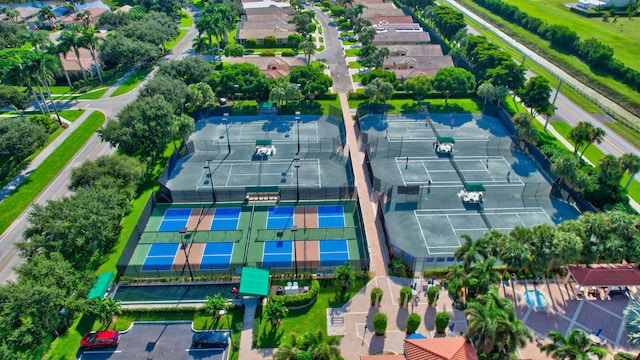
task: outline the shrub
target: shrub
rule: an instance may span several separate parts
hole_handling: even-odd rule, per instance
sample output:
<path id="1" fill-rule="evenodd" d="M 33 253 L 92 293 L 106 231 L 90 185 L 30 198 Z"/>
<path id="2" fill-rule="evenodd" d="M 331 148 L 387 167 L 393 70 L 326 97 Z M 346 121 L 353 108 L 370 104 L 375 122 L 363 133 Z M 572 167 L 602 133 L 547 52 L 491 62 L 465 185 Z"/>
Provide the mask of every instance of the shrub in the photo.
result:
<path id="1" fill-rule="evenodd" d="M 407 305 L 411 298 L 412 293 L 412 289 L 410 287 L 406 286 L 400 289 L 400 302 L 401 306 L 403 306 Z"/>
<path id="2" fill-rule="evenodd" d="M 242 57 L 244 54 L 245 49 L 242 45 L 236 44 L 231 44 L 227 46 L 226 46 L 224 50 L 225 56 L 230 57 Z"/>
<path id="3" fill-rule="evenodd" d="M 248 38 L 245 42 L 245 46 L 248 48 L 255 48 L 257 45 L 257 39 L 253 38 Z"/>
<path id="4" fill-rule="evenodd" d="M 383 295 L 383 291 L 381 288 L 377 287 L 371 290 L 371 306 L 375 306 L 376 301 L 376 297 L 379 296 L 379 298 L 380 302 L 381 302 Z"/>
<path id="5" fill-rule="evenodd" d="M 401 258 L 396 257 L 391 261 L 390 270 L 390 275 L 395 276 L 404 277 L 408 277 L 410 272 L 409 267 L 409 265 Z"/>
<path id="6" fill-rule="evenodd" d="M 414 333 L 418 328 L 421 322 L 421 318 L 419 314 L 415 313 L 412 313 L 408 316 L 407 321 L 407 325 L 406 332 L 409 333 Z"/>
<path id="7" fill-rule="evenodd" d="M 447 311 L 443 311 L 438 313 L 437 312 L 435 319 L 435 325 L 437 333 L 442 334 L 444 333 L 449 323 L 450 319 L 450 315 Z"/>
<path id="8" fill-rule="evenodd" d="M 619 352 L 614 355 L 614 360 L 633 360 L 637 358 L 633 355 L 628 353 L 623 352 Z"/>
<path id="9" fill-rule="evenodd" d="M 384 335 L 386 331 L 387 323 L 387 318 L 386 314 L 382 313 L 376 313 L 373 318 L 373 321 L 374 331 L 376 335 Z"/>
<path id="10" fill-rule="evenodd" d="M 423 277 L 427 278 L 431 277 L 442 276 L 446 275 L 450 270 L 451 269 L 445 268 L 443 268 L 439 269 L 423 270 Z"/>
<path id="11" fill-rule="evenodd" d="M 289 307 L 295 307 L 302 306 L 310 304 L 314 302 L 319 292 L 320 286 L 318 280 L 312 280 L 310 288 L 308 292 L 296 295 L 270 295 L 270 298 L 274 300 L 279 302 L 283 302 L 284 306 Z"/>
<path id="12" fill-rule="evenodd" d="M 275 51 L 272 49 L 266 49 L 262 51 L 260 56 L 275 56 Z"/>
<path id="13" fill-rule="evenodd" d="M 268 36 L 267 36 L 263 39 L 263 43 L 265 47 L 276 47 L 278 44 L 276 36 L 270 35 Z"/>
<path id="14" fill-rule="evenodd" d="M 427 292 L 427 296 L 429 305 L 431 305 L 436 302 L 439 294 L 439 288 L 436 286 L 432 286 L 428 288 Z"/>
<path id="15" fill-rule="evenodd" d="M 291 57 L 295 56 L 295 52 L 293 50 L 289 49 L 286 49 L 282 51 L 282 56 L 285 57 Z"/>
<path id="16" fill-rule="evenodd" d="M 458 292 L 459 290 L 458 284 L 455 282 L 451 282 L 448 286 L 448 291 L 451 296 L 455 299 L 457 299 L 459 296 Z"/>

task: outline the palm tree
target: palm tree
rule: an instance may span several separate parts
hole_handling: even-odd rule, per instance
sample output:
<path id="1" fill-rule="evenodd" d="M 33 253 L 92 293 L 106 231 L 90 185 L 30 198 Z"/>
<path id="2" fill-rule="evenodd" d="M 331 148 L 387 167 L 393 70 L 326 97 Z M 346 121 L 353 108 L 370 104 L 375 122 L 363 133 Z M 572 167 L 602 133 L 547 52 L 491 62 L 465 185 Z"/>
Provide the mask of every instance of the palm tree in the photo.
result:
<path id="1" fill-rule="evenodd" d="M 298 49 L 304 53 L 306 58 L 307 65 L 310 66 L 310 64 L 311 56 L 315 53 L 316 49 L 315 43 L 311 40 L 307 40 L 302 42 L 298 45 Z"/>
<path id="2" fill-rule="evenodd" d="M 593 346 L 586 332 L 580 329 L 572 329 L 567 338 L 561 333 L 557 331 L 552 331 L 548 333 L 548 338 L 552 340 L 552 343 L 543 344 L 540 349 L 553 358 L 559 360 L 586 360 L 591 359 L 593 355 L 599 359 L 603 358 L 608 354 L 607 350 L 599 346 Z"/>
<path id="3" fill-rule="evenodd" d="M 348 263 L 344 263 L 346 264 L 339 266 L 335 269 L 333 274 L 336 278 L 341 283 L 342 289 L 346 289 L 350 287 L 355 281 L 355 277 L 354 266 Z"/>
<path id="4" fill-rule="evenodd" d="M 495 96 L 495 88 L 491 82 L 486 81 L 483 83 L 478 87 L 477 92 L 478 96 L 483 97 L 484 99 L 484 103 L 486 104 L 489 100 L 493 100 Z"/>
<path id="5" fill-rule="evenodd" d="M 580 156 L 583 156 L 584 152 L 588 149 L 588 147 L 594 143 L 601 144 L 606 134 L 605 130 L 601 128 L 597 127 L 592 127 L 589 133 L 588 142 L 586 146 L 584 148 Z"/>
<path id="6" fill-rule="evenodd" d="M 625 329 L 627 333 L 628 338 L 628 342 L 633 345 L 640 345 L 640 302 L 635 301 L 626 307 L 623 313 L 625 322 Z"/>
<path id="7" fill-rule="evenodd" d="M 32 69 L 32 75 L 39 88 L 44 88 L 46 92 L 58 120 L 58 121 L 62 127 L 63 124 L 56 105 L 52 97 L 49 84 L 55 81 L 55 78 L 60 74 L 61 66 L 59 59 L 53 56 L 40 51 L 29 52 L 29 55 L 27 59 L 27 66 Z"/>
<path id="8" fill-rule="evenodd" d="M 58 38 L 60 50 L 64 53 L 65 59 L 69 50 L 73 50 L 76 57 L 76 60 L 81 70 L 82 75 L 84 80 L 87 81 L 86 73 L 81 61 L 79 51 L 80 48 L 83 47 L 83 43 L 76 28 L 71 31 L 65 30 L 61 32 L 60 36 Z"/>
<path id="9" fill-rule="evenodd" d="M 500 343 L 500 339 L 504 338 L 504 332 L 512 326 L 504 309 L 484 305 L 477 301 L 473 301 L 468 304 L 465 315 L 468 320 L 468 326 L 465 334 L 465 338 L 473 341 L 475 348 L 484 353 L 488 354 L 494 352 Z"/>
<path id="10" fill-rule="evenodd" d="M 462 261 L 464 270 L 468 272 L 473 264 L 479 262 L 479 260 L 487 258 L 484 249 L 479 245 L 483 245 L 478 241 L 474 241 L 470 236 L 466 234 L 462 234 L 461 237 L 465 242 L 454 252 L 454 256 L 456 261 Z"/>
<path id="11" fill-rule="evenodd" d="M 575 176 L 577 167 L 579 169 L 579 159 L 575 156 L 571 154 L 565 153 L 561 153 L 552 157 L 551 171 L 555 174 L 558 175 L 558 179 L 554 182 L 553 186 L 555 187 L 560 185 L 563 181 L 567 181 L 571 182 Z"/>
<path id="12" fill-rule="evenodd" d="M 101 71 L 101 64 L 97 60 L 97 52 L 99 44 L 104 40 L 96 36 L 95 35 L 95 28 L 86 28 L 82 30 L 79 38 L 79 42 L 83 45 L 81 46 L 89 50 L 93 60 L 94 66 L 98 74 L 99 80 L 101 84 L 103 83 Z"/>
<path id="13" fill-rule="evenodd" d="M 265 320 L 269 321 L 271 325 L 272 329 L 277 329 L 282 321 L 288 314 L 288 309 L 285 307 L 283 302 L 277 301 L 271 298 L 270 297 L 265 307 L 264 314 Z"/>
<path id="14" fill-rule="evenodd" d="M 206 38 L 201 36 L 200 36 L 193 38 L 192 45 L 195 54 L 204 54 L 209 47 L 209 44 Z"/>
<path id="15" fill-rule="evenodd" d="M 4 12 L 7 17 L 12 20 L 13 23 L 17 23 L 17 19 L 20 17 L 20 13 L 19 11 L 15 9 L 3 8 L 4 9 L 2 10 L 7 9 L 6 12 Z"/>
<path id="16" fill-rule="evenodd" d="M 300 336 L 294 333 L 290 335 L 289 343 L 281 346 L 273 356 L 274 360 L 297 360 L 302 359 L 325 360 L 331 360 L 338 359 L 340 355 L 340 351 L 337 346 L 339 342 L 339 338 L 333 337 L 325 337 L 321 330 L 317 329 L 315 333 L 308 332 Z"/>
<path id="17" fill-rule="evenodd" d="M 492 285 L 498 283 L 500 280 L 500 274 L 494 267 L 496 259 L 490 256 L 488 259 L 475 265 L 468 274 L 466 280 L 468 285 L 472 279 L 475 281 L 475 287 L 473 295 L 476 296 L 486 293 Z"/>
<path id="18" fill-rule="evenodd" d="M 226 299 L 219 293 L 218 293 L 213 296 L 207 296 L 206 301 L 203 306 L 206 313 L 212 316 L 214 323 L 217 323 L 221 315 L 221 311 L 226 311 L 228 308 L 228 303 Z"/>
<path id="19" fill-rule="evenodd" d="M 94 315 L 102 323 L 104 328 L 107 328 L 112 322 L 114 317 L 122 313 L 121 303 L 120 300 L 115 300 L 111 298 L 107 297 L 102 299 L 97 299 L 91 303 L 89 312 Z"/>
<path id="20" fill-rule="evenodd" d="M 359 39 L 363 46 L 370 45 L 374 39 L 376 32 L 375 28 L 371 27 L 367 27 L 362 29 L 361 30 L 358 34 L 359 38 Z"/>
<path id="21" fill-rule="evenodd" d="M 281 105 L 283 101 L 286 101 L 286 83 L 284 83 L 280 82 L 275 85 L 271 89 L 269 97 L 270 101 L 274 101 L 279 106 Z"/>
<path id="22" fill-rule="evenodd" d="M 50 6 L 46 6 L 44 7 L 43 7 L 38 11 L 36 15 L 43 21 L 49 21 L 50 25 L 52 29 L 55 29 L 55 25 L 54 21 L 57 17 Z"/>
<path id="23" fill-rule="evenodd" d="M 2 68 L 5 69 L 5 79 L 8 85 L 9 84 L 26 87 L 32 94 L 40 110 L 44 114 L 49 114 L 49 110 L 46 106 L 44 97 L 39 97 L 35 90 L 35 86 L 33 78 L 33 69 L 27 66 L 27 60 L 23 58 L 28 57 L 28 54 L 19 54 L 2 62 Z"/>
<path id="24" fill-rule="evenodd" d="M 625 190 L 627 190 L 632 182 L 634 177 L 640 170 L 640 156 L 632 153 L 625 153 L 618 159 L 620 166 L 624 172 L 629 173 L 630 177 L 625 186 Z"/>

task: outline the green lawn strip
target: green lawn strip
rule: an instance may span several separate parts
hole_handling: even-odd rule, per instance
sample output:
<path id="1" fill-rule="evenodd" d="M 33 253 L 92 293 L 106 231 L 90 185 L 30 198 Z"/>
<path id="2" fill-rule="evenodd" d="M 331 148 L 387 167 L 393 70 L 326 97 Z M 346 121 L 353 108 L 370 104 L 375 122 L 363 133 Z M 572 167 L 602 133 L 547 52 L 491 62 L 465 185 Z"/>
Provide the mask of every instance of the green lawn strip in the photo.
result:
<path id="1" fill-rule="evenodd" d="M 185 11 L 181 11 L 180 14 L 180 27 L 183 28 L 192 26 L 193 22 L 193 18 L 187 13 Z"/>
<path id="2" fill-rule="evenodd" d="M 359 56 L 360 52 L 360 49 L 352 48 L 348 49 L 346 49 L 345 52 L 348 57 L 355 57 Z"/>
<path id="3" fill-rule="evenodd" d="M 178 36 L 173 40 L 166 43 L 165 46 L 166 50 L 171 50 L 183 37 L 187 34 L 188 30 L 184 29 L 186 30 L 180 30 L 180 32 Z"/>
<path id="4" fill-rule="evenodd" d="M 640 148 L 640 133 L 637 132 L 631 129 L 623 123 L 618 121 L 612 122 L 604 122 L 604 125 L 611 129 L 611 130 L 619 135 L 625 139 L 637 148 Z"/>
<path id="5" fill-rule="evenodd" d="M 363 64 L 358 61 L 350 61 L 348 64 L 349 67 L 355 69 L 364 67 Z"/>
<path id="6" fill-rule="evenodd" d="M 516 25 L 510 23 L 493 14 L 487 10 L 472 2 L 465 0 L 459 1 L 484 19 L 488 19 L 501 30 L 517 40 L 534 51 L 542 55 L 548 60 L 572 74 L 584 83 L 595 82 L 608 87 L 616 96 L 625 99 L 622 101 L 631 101 L 640 94 L 632 90 L 632 89 L 608 76 L 601 76 L 593 73 L 588 65 L 580 61 L 575 55 L 562 53 L 553 49 L 547 41 L 543 40 L 536 35 Z M 573 70 L 567 67 L 567 65 L 573 67 Z"/>
<path id="7" fill-rule="evenodd" d="M 78 119 L 85 111 L 83 110 L 60 110 L 59 112 L 60 116 L 69 121 L 72 122 Z"/>
<path id="8" fill-rule="evenodd" d="M 314 304 L 306 308 L 294 310 L 290 310 L 287 317 L 283 320 L 278 329 L 274 330 L 269 322 L 263 318 L 254 319 L 260 323 L 257 344 L 257 348 L 276 348 L 284 344 L 289 344 L 291 334 L 294 333 L 301 335 L 307 332 L 315 333 L 319 328 L 327 337 L 326 318 L 326 313 L 325 309 L 340 307 L 353 297 L 366 283 L 366 280 L 358 279 L 354 285 L 345 293 L 341 294 L 339 289 L 337 293 L 335 285 L 329 282 L 321 283 L 321 290 Z M 262 314 L 257 313 L 258 316 Z"/>
<path id="9" fill-rule="evenodd" d="M 110 88 L 103 88 L 98 90 L 87 92 L 81 95 L 76 97 L 76 99 L 87 100 L 93 100 L 101 98 L 109 89 Z"/>
<path id="10" fill-rule="evenodd" d="M 145 68 L 139 68 L 134 71 L 129 78 L 128 78 L 112 93 L 111 97 L 118 96 L 129 92 L 136 88 L 143 79 L 154 69 L 150 66 Z"/>
<path id="11" fill-rule="evenodd" d="M 587 159 L 593 164 L 597 167 L 599 160 L 606 155 L 598 148 L 594 145 L 591 145 L 585 152 L 583 156 Z M 563 122 L 551 122 L 550 125 L 568 141 L 573 144 L 573 142 L 568 138 L 568 134 L 571 129 L 571 126 Z M 628 194 L 635 202 L 640 202 L 640 184 L 637 180 L 633 180 L 628 190 Z M 620 184 L 624 187 L 627 183 L 629 176 L 628 174 L 625 174 L 621 180 Z"/>
<path id="12" fill-rule="evenodd" d="M 522 63 L 523 55 L 521 52 L 500 38 L 491 31 L 486 29 L 481 25 L 468 17 L 465 17 L 466 22 L 477 30 L 491 42 L 495 44 L 515 58 L 518 63 Z M 566 84 L 560 89 L 560 92 L 589 113 L 602 113 L 601 109 L 593 102 Z M 554 76 L 532 60 L 525 60 L 524 66 L 536 74 L 536 75 L 543 76 L 549 80 L 550 85 L 555 89 L 559 83 L 559 79 Z"/>
<path id="13" fill-rule="evenodd" d="M 476 99 L 449 99 L 448 105 L 445 105 L 445 99 L 424 99 L 421 101 L 426 101 L 432 103 L 429 107 L 432 113 L 477 113 L 481 112 L 482 101 Z M 405 99 L 391 99 L 385 102 L 388 108 L 387 112 L 395 114 L 404 113 L 417 113 L 417 104 L 415 100 Z M 356 100 L 350 99 L 349 104 L 350 108 L 356 108 L 368 105 L 368 100 Z"/>
<path id="14" fill-rule="evenodd" d="M 94 133 L 98 130 L 105 120 L 104 114 L 100 112 L 93 112 L 48 158 L 36 169 L 27 178 L 22 185 L 17 188 L 14 192 L 0 203 L 0 233 L 4 232 L 15 220 L 34 200 L 40 193 L 62 169 Z"/>

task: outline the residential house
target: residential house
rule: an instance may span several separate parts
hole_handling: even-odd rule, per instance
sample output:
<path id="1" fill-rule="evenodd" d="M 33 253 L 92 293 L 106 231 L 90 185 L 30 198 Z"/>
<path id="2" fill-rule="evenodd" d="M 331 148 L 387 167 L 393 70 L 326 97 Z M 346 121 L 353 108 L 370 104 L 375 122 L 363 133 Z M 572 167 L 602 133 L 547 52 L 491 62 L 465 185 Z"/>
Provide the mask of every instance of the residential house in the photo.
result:
<path id="1" fill-rule="evenodd" d="M 236 42 L 246 46 L 246 41 L 251 38 L 256 39 L 258 44 L 263 44 L 263 41 L 266 36 L 274 36 L 280 45 L 287 43 L 289 35 L 296 33 L 294 24 L 288 23 L 296 13 L 290 8 L 282 8 L 271 6 L 266 8 L 254 8 L 246 9 L 246 15 L 242 15 L 236 34 Z"/>
<path id="2" fill-rule="evenodd" d="M 381 16 L 387 16 L 394 17 L 407 16 L 402 9 L 393 8 L 393 4 L 388 4 L 392 6 L 387 6 L 385 2 L 386 7 L 381 9 L 371 8 L 364 8 L 361 17 L 365 19 L 369 19 L 375 18 Z"/>
<path id="3" fill-rule="evenodd" d="M 430 37 L 427 32 L 419 31 L 402 31 L 388 30 L 390 31 L 379 32 L 376 34 L 372 42 L 373 45 L 378 46 L 396 45 L 403 44 L 430 44 Z"/>
<path id="4" fill-rule="evenodd" d="M 420 339 L 405 339 L 405 355 L 360 356 L 360 360 L 478 360 L 478 357 L 472 344 L 463 337 L 448 337 Z"/>
<path id="5" fill-rule="evenodd" d="M 39 8 L 33 7 L 16 7 L 15 10 L 19 11 L 19 16 L 17 20 L 18 23 L 27 22 L 29 22 L 37 20 L 37 15 L 40 10 Z"/>
<path id="6" fill-rule="evenodd" d="M 97 20 L 100 15 L 105 12 L 110 10 L 103 8 L 87 8 L 80 11 L 72 13 L 57 19 L 56 22 L 60 24 L 75 23 L 83 24 L 83 21 L 89 24 L 94 24 Z M 83 20 L 82 16 L 85 12 L 87 14 L 87 18 Z"/>
<path id="7" fill-rule="evenodd" d="M 398 79 L 405 79 L 422 74 L 432 76 L 436 74 L 438 70 L 444 67 L 454 66 L 451 56 L 392 56 L 384 59 L 383 66 L 384 70 L 395 72 Z"/>
<path id="8" fill-rule="evenodd" d="M 304 59 L 300 57 L 282 57 L 278 56 L 270 57 L 232 57 L 228 59 L 231 64 L 242 63 L 250 63 L 256 65 L 263 74 L 268 78 L 277 78 L 285 76 L 296 66 L 305 66 L 307 65 Z"/>
<path id="9" fill-rule="evenodd" d="M 432 44 L 410 45 L 405 44 L 403 45 L 392 45 L 386 46 L 389 50 L 389 56 L 442 56 L 443 54 L 441 46 L 437 44 Z"/>
<path id="10" fill-rule="evenodd" d="M 412 17 L 407 15 L 399 16 L 388 16 L 382 14 L 374 16 L 368 19 L 374 25 L 382 23 L 395 24 L 401 24 L 412 23 L 414 22 Z"/>

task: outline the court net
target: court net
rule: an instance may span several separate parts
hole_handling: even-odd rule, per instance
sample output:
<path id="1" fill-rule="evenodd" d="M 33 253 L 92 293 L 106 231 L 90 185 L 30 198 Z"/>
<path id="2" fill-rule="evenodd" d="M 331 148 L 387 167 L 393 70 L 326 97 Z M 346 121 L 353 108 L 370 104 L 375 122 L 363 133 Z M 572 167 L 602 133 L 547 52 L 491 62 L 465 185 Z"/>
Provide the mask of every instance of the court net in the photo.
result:
<path id="1" fill-rule="evenodd" d="M 296 231 L 292 231 L 289 229 L 257 229 L 255 232 L 254 241 L 258 242 L 276 240 L 294 240 L 294 235 L 296 241 L 322 240 L 327 239 L 336 239 L 357 240 L 358 227 L 344 227 L 342 228 L 300 228 Z"/>
<path id="2" fill-rule="evenodd" d="M 168 243 L 193 242 L 197 242 L 201 243 L 208 242 L 238 242 L 242 240 L 244 236 L 244 230 L 213 230 L 209 231 L 187 231 L 186 233 L 182 234 L 178 232 L 143 232 L 138 244 Z"/>

